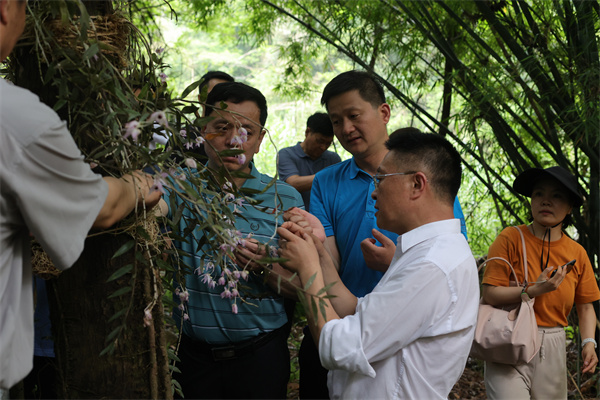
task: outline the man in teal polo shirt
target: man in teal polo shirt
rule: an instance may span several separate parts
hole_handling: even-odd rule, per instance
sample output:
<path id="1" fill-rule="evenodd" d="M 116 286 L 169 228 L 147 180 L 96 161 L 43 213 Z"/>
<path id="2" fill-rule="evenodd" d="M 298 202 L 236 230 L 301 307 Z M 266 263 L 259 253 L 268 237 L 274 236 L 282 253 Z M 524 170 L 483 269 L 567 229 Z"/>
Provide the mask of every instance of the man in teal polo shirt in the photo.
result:
<path id="1" fill-rule="evenodd" d="M 265 135 L 264 125 L 267 117 L 267 105 L 264 96 L 256 89 L 238 82 L 218 84 L 208 95 L 205 116 L 215 117 L 202 130 L 208 161 L 207 166 L 219 179 L 224 177 L 228 181 L 217 195 L 225 199 L 237 189 L 250 193 L 248 197 L 257 202 L 258 206 L 228 200 L 231 208 L 236 207 L 242 216 L 233 221 L 232 234 L 238 236 L 240 244 L 233 252 L 237 266 L 231 262 L 225 271 L 220 268 L 216 259 L 219 255 L 203 242 L 203 231 L 196 226 L 188 240 L 174 243 L 177 248 L 183 251 L 182 262 L 195 273 L 186 275 L 185 292 L 175 289 L 182 299 L 182 309 L 175 309 L 175 320 L 181 321 L 182 339 L 178 355 L 181 361 L 177 366 L 182 372 L 173 376 L 181 385 L 185 398 L 285 398 L 290 369 L 285 326 L 287 320 L 283 297 L 275 292 L 277 276 L 251 260 L 265 250 L 256 243 L 276 245 L 275 228 L 283 223 L 282 212 L 291 207 L 303 207 L 302 197 L 294 188 L 280 181 L 270 186 L 274 179 L 259 172 L 252 161 Z M 179 235 L 196 216 L 186 206 L 179 227 Z M 185 200 L 172 193 L 170 201 L 176 208 L 169 210 L 171 216 Z M 223 150 L 241 149 L 244 153 L 236 155 L 220 154 Z M 286 277 L 292 275 L 275 263 L 272 268 Z M 226 282 L 238 279 L 240 284 L 231 288 Z M 246 174 L 243 178 L 233 172 Z M 163 211 L 168 205 L 162 202 Z"/>
<path id="2" fill-rule="evenodd" d="M 339 75 L 327 84 L 323 92 L 321 102 L 326 108 L 333 125 L 335 135 L 340 143 L 354 157 L 316 173 L 311 192 L 311 213 L 319 219 L 325 229 L 326 238 L 325 245 L 331 254 L 344 284 L 355 296 L 362 297 L 371 292 L 389 265 L 395 251 L 396 234 L 377 228 L 375 213 L 375 201 L 370 197 L 374 189 L 373 176 L 388 151 L 385 144 L 388 139 L 387 125 L 391 115 L 390 107 L 386 102 L 384 91 L 380 83 L 368 73 L 360 71 L 349 71 Z M 300 398 L 328 398 L 326 382 L 327 371 L 320 364 L 316 347 L 309 332 L 305 328 L 305 337 L 300 348 Z M 460 204 L 455 199 L 453 216 L 461 220 L 462 233 L 466 236 L 466 229 Z"/>

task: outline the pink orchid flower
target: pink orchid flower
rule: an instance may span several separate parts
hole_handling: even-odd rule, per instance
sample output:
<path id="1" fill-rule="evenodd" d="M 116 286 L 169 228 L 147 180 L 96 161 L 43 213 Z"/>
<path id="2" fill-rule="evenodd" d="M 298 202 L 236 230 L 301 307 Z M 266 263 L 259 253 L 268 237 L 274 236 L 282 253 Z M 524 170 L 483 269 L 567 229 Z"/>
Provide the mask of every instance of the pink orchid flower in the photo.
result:
<path id="1" fill-rule="evenodd" d="M 166 127 L 168 127 L 168 122 L 165 113 L 162 111 L 157 111 L 152 114 L 149 118 L 150 121 L 154 121 L 160 125 Z"/>
<path id="2" fill-rule="evenodd" d="M 125 124 L 125 133 L 123 136 L 123 138 L 131 137 L 133 141 L 137 141 L 138 136 L 142 132 L 138 129 L 139 123 L 139 122 L 135 120 L 133 120 Z"/>
<path id="3" fill-rule="evenodd" d="M 197 164 L 195 160 L 191 158 L 186 158 L 184 162 L 186 166 L 193 169 L 197 169 Z"/>
<path id="4" fill-rule="evenodd" d="M 145 310 L 144 313 L 144 326 L 151 326 L 152 322 L 152 315 L 150 310 Z"/>

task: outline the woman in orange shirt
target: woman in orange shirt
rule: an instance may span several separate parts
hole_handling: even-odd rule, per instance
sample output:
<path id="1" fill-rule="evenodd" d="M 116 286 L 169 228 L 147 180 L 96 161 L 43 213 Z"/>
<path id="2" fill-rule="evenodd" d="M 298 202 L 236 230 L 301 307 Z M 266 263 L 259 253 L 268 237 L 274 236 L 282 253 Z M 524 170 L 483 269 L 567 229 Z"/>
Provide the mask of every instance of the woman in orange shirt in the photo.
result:
<path id="1" fill-rule="evenodd" d="M 539 351 L 528 364 L 512 365 L 486 362 L 485 379 L 487 394 L 490 399 L 567 398 L 566 343 L 564 327 L 568 325 L 567 318 L 574 304 L 577 311 L 582 342 L 583 372 L 593 372 L 598 362 L 595 337 L 596 316 L 592 303 L 600 298 L 600 294 L 593 270 L 585 249 L 566 235 L 562 230 L 571 223 L 571 210 L 582 205 L 583 199 L 578 190 L 576 178 L 562 167 L 553 167 L 545 169 L 529 169 L 520 174 L 513 183 L 513 188 L 519 193 L 531 198 L 532 223 L 519 226 L 524 236 L 527 255 L 528 277 L 538 277 L 524 289 L 520 287 L 509 287 L 510 269 L 504 262 L 489 261 L 484 275 L 482 293 L 485 302 L 492 305 L 514 304 L 520 301 L 522 292 L 535 300 L 534 309 L 538 326 L 538 335 L 541 346 Z M 513 227 L 502 231 L 489 249 L 488 257 L 502 257 L 509 261 L 514 268 L 519 282 L 524 280 L 521 237 Z M 571 266 L 564 265 L 575 259 L 575 264 Z"/>

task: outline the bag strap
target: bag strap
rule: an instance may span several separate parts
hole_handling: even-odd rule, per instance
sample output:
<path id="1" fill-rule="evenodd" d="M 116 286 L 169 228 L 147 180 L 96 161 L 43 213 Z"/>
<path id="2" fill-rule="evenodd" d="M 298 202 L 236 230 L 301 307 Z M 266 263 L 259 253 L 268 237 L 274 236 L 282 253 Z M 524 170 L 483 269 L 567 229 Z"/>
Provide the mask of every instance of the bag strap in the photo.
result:
<path id="1" fill-rule="evenodd" d="M 514 269 L 510 263 L 509 261 L 504 258 L 500 257 L 491 257 L 493 258 L 489 258 L 485 261 L 478 267 L 478 271 L 490 261 L 494 260 L 501 261 L 505 262 L 510 268 L 514 277 L 515 281 L 516 281 L 518 286 L 522 286 L 521 285 L 518 280 L 517 276 Z"/>
<path id="2" fill-rule="evenodd" d="M 477 268 L 479 272 L 489 261 L 496 260 L 505 262 L 510 268 L 518 286 L 526 287 L 528 283 L 528 276 L 527 257 L 524 236 L 522 232 L 518 226 L 512 226 L 519 232 L 521 239 L 523 255 L 524 265 L 524 280 L 522 284 L 518 280 L 517 276 L 513 267 L 507 259 L 500 257 L 495 257 L 489 258 L 485 261 Z"/>
<path id="3" fill-rule="evenodd" d="M 525 243 L 524 236 L 521 230 L 518 226 L 514 226 L 514 227 L 519 233 L 521 238 L 524 269 L 524 281 L 522 287 L 526 287 L 528 283 L 528 272 L 527 259 L 527 255 Z"/>

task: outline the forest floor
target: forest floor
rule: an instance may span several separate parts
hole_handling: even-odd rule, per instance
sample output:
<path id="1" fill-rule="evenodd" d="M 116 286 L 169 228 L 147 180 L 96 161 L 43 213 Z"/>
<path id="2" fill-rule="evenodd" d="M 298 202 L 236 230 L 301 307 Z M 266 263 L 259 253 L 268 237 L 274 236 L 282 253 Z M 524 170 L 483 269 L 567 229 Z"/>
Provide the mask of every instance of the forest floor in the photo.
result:
<path id="1" fill-rule="evenodd" d="M 483 362 L 469 358 L 463 374 L 450 393 L 447 399 L 486 399 L 486 393 L 483 375 Z M 582 377 L 581 385 L 578 389 L 576 383 L 577 378 L 576 374 L 577 354 L 576 347 L 573 343 L 567 346 L 568 366 L 569 375 L 568 380 L 568 399 L 593 399 L 597 398 L 596 389 L 598 381 L 598 374 L 590 375 L 588 374 Z M 288 399 L 298 399 L 299 386 L 298 353 L 299 347 L 303 336 L 302 331 L 303 323 L 297 323 L 293 325 L 288 343 L 291 357 L 292 372 L 290 382 L 288 385 Z"/>

